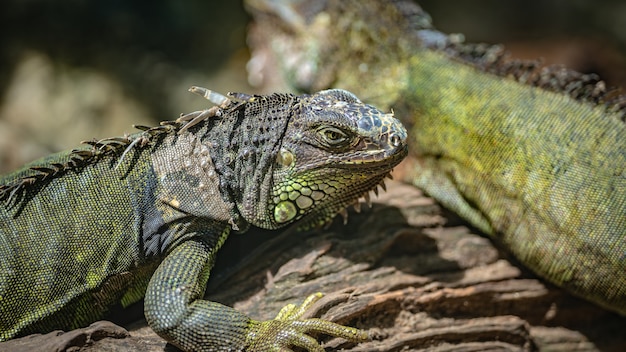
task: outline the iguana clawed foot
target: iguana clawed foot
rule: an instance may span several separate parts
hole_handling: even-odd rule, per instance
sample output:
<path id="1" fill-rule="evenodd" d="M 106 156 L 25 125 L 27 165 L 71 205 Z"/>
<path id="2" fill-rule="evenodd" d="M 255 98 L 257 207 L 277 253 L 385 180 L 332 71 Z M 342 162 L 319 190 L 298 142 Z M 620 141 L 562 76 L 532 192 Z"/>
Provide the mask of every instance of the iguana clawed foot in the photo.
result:
<path id="1" fill-rule="evenodd" d="M 298 347 L 311 352 L 324 352 L 324 350 L 313 337 L 306 335 L 310 332 L 317 332 L 357 342 L 367 341 L 369 337 L 365 331 L 316 318 L 302 319 L 303 315 L 324 295 L 316 293 L 306 298 L 304 302 L 299 306 L 292 304 L 283 307 L 274 320 L 262 321 L 253 321 L 248 336 L 247 351 L 291 351 L 291 347 Z"/>

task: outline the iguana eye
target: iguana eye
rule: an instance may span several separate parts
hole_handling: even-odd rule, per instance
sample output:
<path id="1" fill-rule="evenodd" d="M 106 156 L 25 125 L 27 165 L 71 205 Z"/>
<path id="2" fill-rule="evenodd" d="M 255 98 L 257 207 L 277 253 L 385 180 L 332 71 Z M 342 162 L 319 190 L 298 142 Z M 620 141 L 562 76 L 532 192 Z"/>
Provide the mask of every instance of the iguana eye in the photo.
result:
<path id="1" fill-rule="evenodd" d="M 319 128 L 318 132 L 322 143 L 330 147 L 340 147 L 344 146 L 349 143 L 350 139 L 348 135 L 343 131 L 337 128 L 333 127 L 327 127 Z"/>
<path id="2" fill-rule="evenodd" d="M 343 135 L 340 131 L 328 129 L 324 131 L 325 136 L 329 141 L 333 142 L 337 141 L 341 141 L 343 139 Z"/>

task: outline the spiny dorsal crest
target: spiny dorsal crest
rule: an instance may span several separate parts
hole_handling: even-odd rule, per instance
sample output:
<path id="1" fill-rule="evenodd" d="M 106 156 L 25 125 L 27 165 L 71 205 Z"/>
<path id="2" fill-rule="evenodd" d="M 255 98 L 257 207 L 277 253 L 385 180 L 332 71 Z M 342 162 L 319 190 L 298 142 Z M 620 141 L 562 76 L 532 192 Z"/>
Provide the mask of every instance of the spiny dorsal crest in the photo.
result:
<path id="1" fill-rule="evenodd" d="M 172 133 L 181 133 L 199 123 L 214 117 L 222 116 L 226 111 L 236 110 L 242 107 L 245 103 L 254 101 L 255 97 L 241 93 L 229 93 L 228 97 L 204 88 L 194 86 L 188 90 L 202 96 L 216 105 L 211 108 L 181 115 L 176 121 L 163 121 L 157 126 L 151 126 L 133 125 L 142 132 L 133 135 L 120 137 L 114 137 L 97 140 L 91 140 L 81 142 L 89 147 L 74 149 L 61 161 L 50 162 L 45 159 L 38 165 L 30 166 L 26 171 L 18 171 L 21 175 L 12 179 L 10 174 L 4 178 L 9 181 L 5 184 L 0 184 L 0 202 L 4 202 L 8 206 L 19 203 L 28 187 L 51 180 L 71 171 L 77 171 L 86 166 L 98 162 L 106 157 L 119 157 L 116 167 L 120 165 L 128 153 L 135 148 L 143 148 L 149 145 L 158 137 Z"/>

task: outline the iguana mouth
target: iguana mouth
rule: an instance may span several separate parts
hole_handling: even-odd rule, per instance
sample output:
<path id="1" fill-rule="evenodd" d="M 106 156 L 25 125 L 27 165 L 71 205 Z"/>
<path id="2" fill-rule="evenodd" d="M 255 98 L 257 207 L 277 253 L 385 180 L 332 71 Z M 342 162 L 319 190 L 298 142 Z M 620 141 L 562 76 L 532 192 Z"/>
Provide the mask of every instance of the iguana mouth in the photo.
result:
<path id="1" fill-rule="evenodd" d="M 359 156 L 355 158 L 349 156 L 331 157 L 324 160 L 314 167 L 316 169 L 330 168 L 341 169 L 348 169 L 352 170 L 357 169 L 369 169 L 373 170 L 377 169 L 388 170 L 401 162 L 408 154 L 408 145 L 403 144 L 391 151 L 387 150 L 369 153 L 364 156 Z"/>
<path id="2" fill-rule="evenodd" d="M 407 156 L 408 152 L 408 145 L 403 145 L 402 147 L 391 152 L 386 151 L 369 154 L 365 158 L 361 158 L 357 160 L 342 160 L 337 167 L 356 168 L 370 168 L 374 166 L 387 167 L 391 165 L 395 166 Z"/>

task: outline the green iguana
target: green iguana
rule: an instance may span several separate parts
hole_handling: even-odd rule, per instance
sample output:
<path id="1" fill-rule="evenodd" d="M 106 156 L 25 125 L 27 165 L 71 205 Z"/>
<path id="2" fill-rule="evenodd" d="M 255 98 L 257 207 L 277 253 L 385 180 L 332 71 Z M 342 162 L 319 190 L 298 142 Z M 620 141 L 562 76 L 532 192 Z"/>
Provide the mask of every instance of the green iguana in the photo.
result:
<path id="1" fill-rule="evenodd" d="M 325 90 L 312 95 L 273 94 L 266 96 L 231 94 L 228 98 L 196 86 L 191 90 L 204 96 L 218 106 L 185 115 L 156 127 L 137 126 L 142 132 L 128 136 L 88 142 L 89 146 L 50 156 L 0 179 L 0 341 L 35 332 L 77 328 L 102 317 L 112 305 L 128 305 L 145 297 L 145 315 L 154 332 L 185 351 L 279 351 L 293 346 L 312 351 L 324 351 L 308 332 L 318 332 L 359 342 L 367 338 L 366 332 L 319 319 L 300 319 L 320 294 L 310 296 L 301 306 L 287 305 L 274 320 L 256 321 L 229 307 L 201 299 L 218 250 L 231 231 L 244 232 L 250 225 L 273 230 L 295 222 L 300 230 L 322 226 L 381 183 L 407 154 L 406 130 L 394 116 L 367 105 L 345 90 Z"/>
<path id="2" fill-rule="evenodd" d="M 247 0 L 246 4 L 256 20 L 249 35 L 253 56 L 250 64 L 253 81 L 283 76 L 289 87 L 304 91 L 323 89 L 331 86 L 345 88 L 383 107 L 393 106 L 409 130 L 409 159 L 413 161 L 404 180 L 416 185 L 500 243 L 537 274 L 573 293 L 626 316 L 626 98 L 609 89 L 594 75 L 584 75 L 560 67 L 543 67 L 537 63 L 508 59 L 500 45 L 464 44 L 461 36 L 441 33 L 433 27 L 429 16 L 411 0 L 384 1 L 362 0 L 328 1 L 300 1 Z"/>

